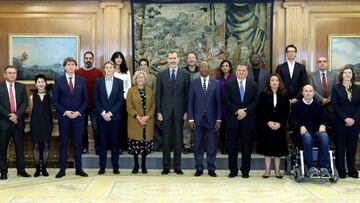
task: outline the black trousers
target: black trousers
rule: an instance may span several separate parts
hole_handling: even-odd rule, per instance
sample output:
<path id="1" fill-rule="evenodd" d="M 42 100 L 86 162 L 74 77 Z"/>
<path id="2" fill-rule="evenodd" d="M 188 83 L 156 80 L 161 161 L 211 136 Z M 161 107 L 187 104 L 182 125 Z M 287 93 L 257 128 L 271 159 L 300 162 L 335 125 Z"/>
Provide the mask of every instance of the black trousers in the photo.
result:
<path id="1" fill-rule="evenodd" d="M 181 169 L 181 156 L 182 150 L 181 152 L 183 141 L 183 119 L 175 119 L 175 115 L 171 115 L 169 119 L 163 121 L 163 126 L 162 130 L 163 138 L 163 169 L 170 169 L 171 167 L 171 156 L 170 158 L 171 145 L 172 141 L 174 144 L 174 151 L 173 168 L 176 169 Z"/>
<path id="2" fill-rule="evenodd" d="M 16 159 L 17 171 L 22 173 L 25 169 L 24 151 L 23 142 L 23 129 L 20 129 L 13 124 L 11 124 L 11 125 L 8 129 L 4 130 L 0 130 L 0 167 L 1 173 L 7 173 L 8 171 L 7 152 L 10 139 L 12 137 L 14 142 L 16 155 Z"/>
<path id="3" fill-rule="evenodd" d="M 231 173 L 237 173 L 239 169 L 238 168 L 238 164 L 237 162 L 238 158 L 239 146 L 239 142 L 240 140 L 241 148 L 241 153 L 242 157 L 241 166 L 240 171 L 241 169 L 242 174 L 248 174 L 250 170 L 251 157 L 252 147 L 252 130 L 245 128 L 242 126 L 238 128 L 228 128 L 228 144 L 229 150 L 228 157 L 229 165 L 229 169 Z"/>

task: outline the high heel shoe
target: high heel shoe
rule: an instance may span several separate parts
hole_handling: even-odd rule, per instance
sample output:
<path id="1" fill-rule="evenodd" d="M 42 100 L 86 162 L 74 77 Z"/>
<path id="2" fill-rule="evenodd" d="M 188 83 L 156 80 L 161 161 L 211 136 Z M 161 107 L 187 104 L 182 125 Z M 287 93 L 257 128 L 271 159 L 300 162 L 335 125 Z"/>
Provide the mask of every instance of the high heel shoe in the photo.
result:
<path id="1" fill-rule="evenodd" d="M 276 171 L 275 171 L 275 174 L 278 179 L 282 179 L 283 178 L 283 174 L 282 176 L 279 170 L 278 172 Z"/>
<path id="2" fill-rule="evenodd" d="M 264 179 L 269 178 L 270 174 L 270 172 L 265 172 L 265 174 L 263 176 Z"/>

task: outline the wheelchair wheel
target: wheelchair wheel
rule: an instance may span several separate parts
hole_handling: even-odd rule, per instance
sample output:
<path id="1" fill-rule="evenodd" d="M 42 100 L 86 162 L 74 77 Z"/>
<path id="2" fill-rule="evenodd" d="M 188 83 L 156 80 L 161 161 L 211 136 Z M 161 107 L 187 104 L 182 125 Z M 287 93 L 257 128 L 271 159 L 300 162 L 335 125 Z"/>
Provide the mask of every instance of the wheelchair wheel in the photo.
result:
<path id="1" fill-rule="evenodd" d="M 295 181 L 299 183 L 303 181 L 304 180 L 304 176 L 303 178 L 300 168 L 295 168 L 294 175 Z"/>
<path id="2" fill-rule="evenodd" d="M 334 166 L 334 175 L 331 175 L 330 180 L 329 178 L 330 182 L 335 183 L 338 181 L 339 177 L 339 175 L 337 170 Z"/>

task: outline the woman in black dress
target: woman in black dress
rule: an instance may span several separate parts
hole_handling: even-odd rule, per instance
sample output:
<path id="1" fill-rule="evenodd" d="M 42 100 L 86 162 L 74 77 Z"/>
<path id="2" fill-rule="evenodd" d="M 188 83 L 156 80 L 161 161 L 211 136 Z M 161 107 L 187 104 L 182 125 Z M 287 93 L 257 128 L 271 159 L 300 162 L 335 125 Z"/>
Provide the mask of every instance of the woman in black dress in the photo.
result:
<path id="1" fill-rule="evenodd" d="M 288 155 L 288 152 L 286 136 L 286 126 L 290 107 L 289 98 L 286 93 L 282 80 L 278 74 L 271 74 L 268 79 L 267 84 L 265 89 L 260 95 L 258 111 L 259 113 L 259 123 L 260 128 L 259 137 L 260 135 L 258 153 L 259 153 L 265 156 L 265 164 L 266 168 L 265 173 L 263 176 L 264 178 L 268 178 L 270 174 L 271 159 L 274 158 L 275 166 L 275 174 L 277 178 L 282 178 L 280 171 L 280 157 Z"/>
<path id="2" fill-rule="evenodd" d="M 51 105 L 51 98 L 49 92 L 46 91 L 47 81 L 45 76 L 41 74 L 35 75 L 35 85 L 37 89 L 30 97 L 29 102 L 30 107 L 31 111 L 30 122 L 30 127 L 31 137 L 33 144 L 33 150 L 36 167 L 34 177 L 38 177 L 41 171 L 43 176 L 49 176 L 49 175 L 46 169 L 46 166 L 49 154 L 49 145 L 52 132 L 52 125 L 53 123 Z"/>

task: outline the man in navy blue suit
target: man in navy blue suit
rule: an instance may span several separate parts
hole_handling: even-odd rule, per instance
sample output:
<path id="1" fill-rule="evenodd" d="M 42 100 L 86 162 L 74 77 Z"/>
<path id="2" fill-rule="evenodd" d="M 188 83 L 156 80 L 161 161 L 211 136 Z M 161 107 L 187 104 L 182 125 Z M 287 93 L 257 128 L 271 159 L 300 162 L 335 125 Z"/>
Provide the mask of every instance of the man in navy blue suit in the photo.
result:
<path id="1" fill-rule="evenodd" d="M 204 154 L 203 146 L 204 137 L 204 133 L 206 133 L 207 149 L 207 163 L 208 175 L 215 177 L 217 176 L 215 172 L 216 169 L 215 162 L 217 150 L 217 143 L 216 130 L 220 129 L 221 119 L 221 112 L 220 89 L 218 81 L 209 77 L 209 65 L 205 60 L 200 63 L 200 77 L 192 81 L 190 85 L 188 105 L 189 123 L 190 128 L 194 130 L 194 153 L 196 165 L 196 171 L 195 176 L 202 176 L 204 168 L 202 163 Z"/>
<path id="2" fill-rule="evenodd" d="M 52 94 L 52 103 L 56 110 L 56 116 L 58 120 L 60 137 L 60 147 L 59 166 L 60 170 L 56 176 L 56 178 L 61 178 L 65 175 L 68 146 L 68 136 L 71 131 L 74 152 L 76 175 L 87 177 L 88 175 L 82 170 L 81 155 L 81 146 L 84 127 L 83 122 L 84 117 L 83 117 L 87 104 L 88 97 L 87 94 L 86 83 L 84 79 L 78 76 L 75 76 L 75 72 L 77 64 L 76 60 L 70 57 L 64 59 L 63 65 L 65 70 L 65 75 L 62 76 L 56 79 L 55 82 Z"/>
<path id="3" fill-rule="evenodd" d="M 118 142 L 119 128 L 120 119 L 128 119 L 126 118 L 121 118 L 121 107 L 124 101 L 123 92 L 123 84 L 122 80 L 114 77 L 113 75 L 115 70 L 114 68 L 115 64 L 111 61 L 109 61 L 104 64 L 104 69 L 105 77 L 100 77 L 95 81 L 94 94 L 94 100 L 96 111 L 99 133 L 99 152 L 100 164 L 99 162 L 100 169 L 98 173 L 100 175 L 105 174 L 107 151 L 107 144 L 109 139 L 112 153 L 111 158 L 113 169 L 113 174 L 119 174 L 119 166 L 118 162 L 119 158 Z"/>

